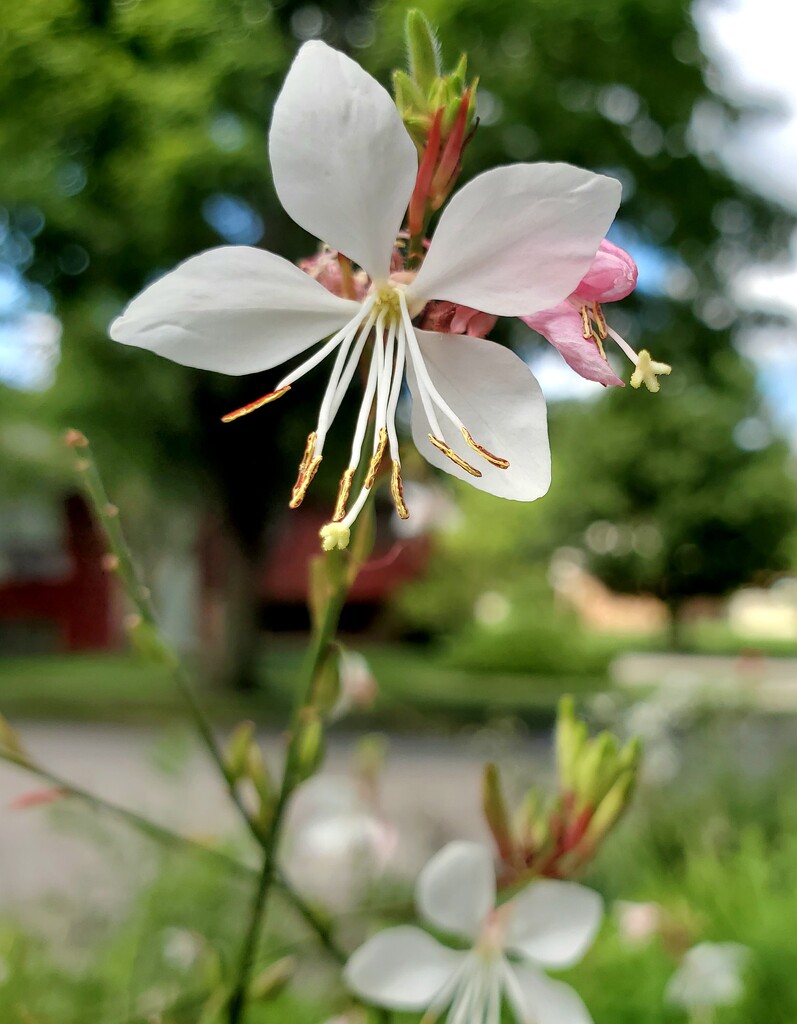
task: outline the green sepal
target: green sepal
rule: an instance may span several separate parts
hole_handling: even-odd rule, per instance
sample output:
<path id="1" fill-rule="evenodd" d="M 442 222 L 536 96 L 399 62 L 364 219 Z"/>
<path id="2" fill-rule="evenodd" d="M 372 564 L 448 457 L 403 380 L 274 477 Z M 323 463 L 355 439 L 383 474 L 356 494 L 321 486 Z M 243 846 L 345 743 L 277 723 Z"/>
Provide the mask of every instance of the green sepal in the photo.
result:
<path id="1" fill-rule="evenodd" d="M 410 76 L 422 91 L 426 91 L 441 73 L 440 46 L 435 32 L 424 14 L 417 9 L 411 9 L 407 14 L 405 22 L 405 32 Z"/>

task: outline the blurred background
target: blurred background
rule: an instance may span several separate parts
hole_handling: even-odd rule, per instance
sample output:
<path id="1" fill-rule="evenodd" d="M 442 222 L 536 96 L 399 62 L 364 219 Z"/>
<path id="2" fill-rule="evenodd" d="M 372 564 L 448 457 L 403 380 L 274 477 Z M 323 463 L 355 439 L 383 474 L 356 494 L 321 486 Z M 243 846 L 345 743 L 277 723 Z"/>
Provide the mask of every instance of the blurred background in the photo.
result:
<path id="1" fill-rule="evenodd" d="M 623 833 L 603 853 L 592 878 L 610 897 L 666 903 L 672 926 L 640 946 L 624 946 L 621 926 L 580 977 L 597 1021 L 686 1019 L 662 1002 L 663 981 L 691 940 L 730 939 L 752 947 L 753 963 L 740 1004 L 721 1011 L 721 1020 L 792 1024 L 797 1017 L 797 959 L 790 928 L 797 908 L 797 791 L 790 748 L 797 734 L 797 250 L 793 244 L 797 202 L 797 13 L 780 0 L 421 0 L 417 4 L 439 28 L 448 67 L 465 51 L 479 80 L 479 128 L 468 152 L 463 179 L 506 161 L 564 160 L 619 177 L 625 200 L 610 237 L 640 264 L 638 291 L 611 311 L 612 327 L 674 368 L 657 395 L 583 382 L 548 344 L 518 322 L 494 333 L 528 359 L 548 398 L 554 477 L 549 496 L 531 505 L 504 502 L 437 476 L 408 446 L 404 466 L 411 520 L 402 525 L 382 498 L 375 554 L 358 581 L 343 620 L 344 641 L 367 658 L 361 704 L 337 728 L 330 746 L 329 793 L 357 791 L 346 813 L 380 823 L 357 840 L 396 886 L 448 837 L 479 834 L 479 760 L 505 758 L 520 783 L 548 770 L 548 733 L 559 695 L 570 691 L 595 720 L 648 739 L 646 783 Z M 250 716 L 268 732 L 283 723 L 306 632 L 306 573 L 338 476 L 319 474 L 302 509 L 289 513 L 286 499 L 324 383 L 319 376 L 287 401 L 223 427 L 218 417 L 274 387 L 273 373 L 241 379 L 190 370 L 107 340 L 107 323 L 144 284 L 194 252 L 225 243 L 259 245 L 298 260 L 316 245 L 278 207 L 264 143 L 272 105 L 296 47 L 314 37 L 347 51 L 384 82 L 403 59 L 404 2 L 263 0 L 30 0 L 3 13 L 0 56 L 0 707 L 54 768 L 194 830 L 226 830 L 223 799 L 185 735 L 179 701 L 164 674 L 127 649 L 121 596 L 101 566 L 102 536 L 78 490 L 61 436 L 68 426 L 87 433 L 171 639 L 200 672 L 209 709 L 221 729 Z M 0 865 L 0 1000 L 3 1021 L 103 1020 L 171 1020 L 157 994 L 203 961 L 206 936 L 235 934 L 237 897 L 213 878 L 181 872 L 71 809 L 25 810 L 30 782 L 2 767 Z M 252 1020 L 320 1020 L 313 1007 L 296 1001 Z M 312 859 L 353 840 L 343 825 L 311 851 L 309 877 L 325 874 Z M 162 931 L 166 960 L 140 950 L 145 925 Z M 387 730 L 390 744 L 362 748 L 360 735 Z M 362 772 L 383 781 L 362 808 Z"/>

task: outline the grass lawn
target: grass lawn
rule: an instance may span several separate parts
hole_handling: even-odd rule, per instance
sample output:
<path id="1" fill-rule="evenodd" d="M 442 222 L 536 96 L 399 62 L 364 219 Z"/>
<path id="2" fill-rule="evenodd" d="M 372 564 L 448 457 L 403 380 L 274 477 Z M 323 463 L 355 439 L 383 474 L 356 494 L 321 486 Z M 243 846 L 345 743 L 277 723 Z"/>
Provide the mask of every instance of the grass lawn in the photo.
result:
<path id="1" fill-rule="evenodd" d="M 375 710 L 359 719 L 362 725 L 420 730 L 439 729 L 501 715 L 516 715 L 532 723 L 546 723 L 551 719 L 558 697 L 564 692 L 589 692 L 606 684 L 600 679 L 564 679 L 512 674 L 476 673 L 445 667 L 430 652 L 407 646 L 371 645 L 363 649 L 381 686 Z M 10 719 L 33 718 L 120 721 L 159 721 L 183 716 L 183 704 L 167 672 L 130 654 L 0 657 L 0 712 Z M 263 687 L 258 693 L 247 695 L 206 690 L 202 696 L 212 719 L 226 724 L 249 716 L 264 724 L 283 724 L 301 665 L 302 647 L 281 645 L 270 650 L 263 660 Z"/>

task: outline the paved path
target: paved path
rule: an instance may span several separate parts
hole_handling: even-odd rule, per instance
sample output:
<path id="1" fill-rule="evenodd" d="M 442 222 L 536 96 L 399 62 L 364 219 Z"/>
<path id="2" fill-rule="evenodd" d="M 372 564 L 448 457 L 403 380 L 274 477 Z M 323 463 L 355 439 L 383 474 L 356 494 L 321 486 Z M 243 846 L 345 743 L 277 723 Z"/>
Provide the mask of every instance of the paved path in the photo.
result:
<path id="1" fill-rule="evenodd" d="M 693 695 L 698 694 L 705 700 L 721 703 L 729 699 L 742 700 L 763 711 L 792 713 L 797 711 L 797 658 L 774 658 L 752 653 L 741 656 L 695 655 L 663 653 L 627 653 L 616 658 L 611 667 L 611 677 L 616 684 L 628 688 L 657 686 L 669 690 L 680 690 Z"/>
<path id="2" fill-rule="evenodd" d="M 162 731 L 100 725 L 36 724 L 18 726 L 30 752 L 59 775 L 180 831 L 201 836 L 231 832 L 239 826 L 215 775 L 202 753 L 190 748 L 180 774 L 166 774 L 155 763 L 181 743 L 166 744 Z M 65 896 L 112 902 L 152 868 L 146 845 L 132 839 L 124 827 L 110 830 L 114 840 L 103 847 L 92 838 L 93 820 L 68 800 L 46 808 L 11 809 L 9 805 L 22 795 L 41 788 L 37 779 L 11 766 L 0 764 L 0 909 L 41 901 L 41 896 Z M 495 733 L 485 732 L 455 739 L 397 737 L 391 740 L 381 792 L 381 813 L 397 827 L 399 841 L 393 863 L 401 871 L 414 872 L 431 851 L 451 838 L 484 836 L 479 809 L 480 769 L 485 759 L 512 753 L 512 761 L 539 767 L 549 755 L 545 739 L 508 740 Z M 353 737 L 333 737 L 324 772 L 329 777 L 345 776 L 356 743 Z M 276 735 L 261 738 L 265 751 L 277 754 L 280 742 Z"/>

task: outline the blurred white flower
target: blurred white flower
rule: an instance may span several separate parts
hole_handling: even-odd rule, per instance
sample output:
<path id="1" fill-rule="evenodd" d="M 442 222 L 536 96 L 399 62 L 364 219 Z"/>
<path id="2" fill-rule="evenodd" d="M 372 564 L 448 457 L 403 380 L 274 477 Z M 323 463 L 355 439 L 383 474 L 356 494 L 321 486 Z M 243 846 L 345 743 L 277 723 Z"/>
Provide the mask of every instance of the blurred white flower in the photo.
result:
<path id="1" fill-rule="evenodd" d="M 730 942 L 720 943 L 702 942 L 688 950 L 678 968 L 669 981 L 665 993 L 668 1002 L 691 1010 L 732 1005 L 738 1003 L 744 994 L 744 971 L 749 961 L 751 950 L 742 944 Z"/>
<path id="2" fill-rule="evenodd" d="M 614 904 L 614 911 L 620 936 L 629 946 L 637 946 L 647 943 L 656 934 L 660 931 L 663 919 L 662 907 L 654 902 L 638 902 L 618 900 Z"/>
<path id="3" fill-rule="evenodd" d="M 297 793 L 292 804 L 288 823 L 283 870 L 290 883 L 302 893 L 317 899 L 331 908 L 344 909 L 354 904 L 371 882 L 383 872 L 396 849 L 398 836 L 396 828 L 378 814 L 354 780 L 340 776 L 318 776 L 304 785 Z"/>
<path id="4" fill-rule="evenodd" d="M 366 709 L 372 706 L 378 693 L 377 682 L 365 657 L 358 652 L 344 649 L 340 653 L 339 670 L 340 689 L 338 697 L 330 712 L 330 719 L 336 720 L 344 716 L 353 709 L 358 708 Z"/>
<path id="5" fill-rule="evenodd" d="M 497 907 L 495 873 L 491 852 L 480 844 L 462 841 L 448 844 L 431 859 L 417 879 L 416 898 L 419 915 L 434 928 L 466 939 L 472 944 L 469 950 L 448 949 L 417 926 L 399 926 L 376 934 L 354 953 L 344 970 L 346 983 L 361 999 L 394 1010 L 428 1011 L 423 1020 L 433 1020 L 448 1007 L 450 1024 L 500 1024 L 502 1002 L 505 998 L 519 1024 L 590 1024 L 591 1017 L 578 995 L 567 984 L 547 978 L 543 969 L 560 969 L 576 964 L 590 946 L 602 918 L 601 897 L 577 883 L 543 879 L 532 882 L 506 903 Z"/>
<path id="6" fill-rule="evenodd" d="M 162 931 L 162 946 L 163 958 L 171 965 L 182 971 L 187 971 L 194 965 L 202 952 L 203 944 L 201 937 L 188 929 L 177 927 L 168 927 Z"/>

